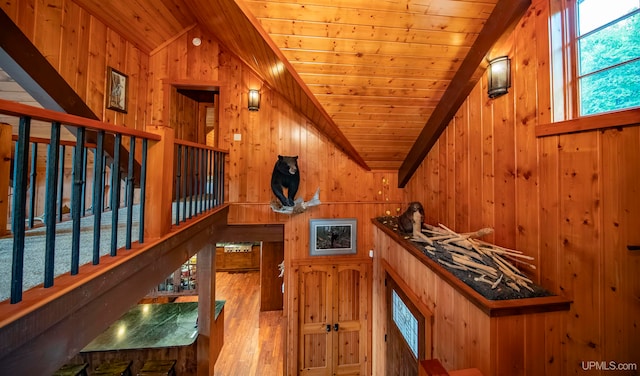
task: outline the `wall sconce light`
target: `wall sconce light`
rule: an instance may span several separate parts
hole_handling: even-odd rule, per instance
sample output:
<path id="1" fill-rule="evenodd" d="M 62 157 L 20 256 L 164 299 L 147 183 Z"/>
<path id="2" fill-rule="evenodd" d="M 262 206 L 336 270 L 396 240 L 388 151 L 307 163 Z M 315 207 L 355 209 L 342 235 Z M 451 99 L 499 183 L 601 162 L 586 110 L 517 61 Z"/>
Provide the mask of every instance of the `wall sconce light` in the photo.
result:
<path id="1" fill-rule="evenodd" d="M 250 89 L 248 95 L 248 107 L 249 111 L 258 111 L 260 107 L 260 94 L 258 90 L 252 89 Z"/>
<path id="2" fill-rule="evenodd" d="M 508 89 L 511 85 L 510 59 L 506 56 L 502 56 L 494 59 L 489 62 L 488 73 L 488 94 L 489 98 L 494 98 L 508 93 Z"/>

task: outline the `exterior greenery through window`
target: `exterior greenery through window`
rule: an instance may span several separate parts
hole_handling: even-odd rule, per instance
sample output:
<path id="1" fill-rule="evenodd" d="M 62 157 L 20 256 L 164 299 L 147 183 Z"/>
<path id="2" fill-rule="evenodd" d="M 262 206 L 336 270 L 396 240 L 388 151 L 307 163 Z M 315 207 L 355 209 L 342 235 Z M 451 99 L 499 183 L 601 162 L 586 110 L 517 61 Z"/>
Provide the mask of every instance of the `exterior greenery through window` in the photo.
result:
<path id="1" fill-rule="evenodd" d="M 576 10 L 576 40 L 579 112 L 581 116 L 631 108 L 640 106 L 640 0 L 578 0 Z"/>

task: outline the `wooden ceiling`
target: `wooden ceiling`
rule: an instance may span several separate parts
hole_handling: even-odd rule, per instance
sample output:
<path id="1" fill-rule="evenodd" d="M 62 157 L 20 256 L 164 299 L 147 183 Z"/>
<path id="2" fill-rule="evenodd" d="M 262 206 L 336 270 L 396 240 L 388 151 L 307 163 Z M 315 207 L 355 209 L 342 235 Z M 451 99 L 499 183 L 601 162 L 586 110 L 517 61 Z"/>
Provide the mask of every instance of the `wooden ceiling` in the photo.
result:
<path id="1" fill-rule="evenodd" d="M 484 71 L 484 60 L 495 42 L 516 23 L 530 5 L 529 0 L 205 0 L 73 0 L 149 54 L 196 24 L 209 31 L 262 77 L 267 85 L 288 100 L 357 163 L 371 170 L 399 170 L 401 187 L 412 174 Z"/>

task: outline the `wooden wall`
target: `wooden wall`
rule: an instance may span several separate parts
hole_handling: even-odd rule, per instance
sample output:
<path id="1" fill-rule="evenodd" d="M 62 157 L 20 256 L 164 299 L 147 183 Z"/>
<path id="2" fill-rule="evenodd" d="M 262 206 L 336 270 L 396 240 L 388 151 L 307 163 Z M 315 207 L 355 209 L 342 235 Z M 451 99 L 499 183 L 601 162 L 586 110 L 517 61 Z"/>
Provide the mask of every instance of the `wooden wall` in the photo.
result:
<path id="1" fill-rule="evenodd" d="M 147 119 L 148 71 L 149 56 L 109 28 L 97 18 L 89 14 L 70 0 L 24 1 L 10 1 L 0 2 L 0 7 L 32 42 L 49 62 L 85 102 L 100 120 L 109 123 L 144 130 Z M 107 66 L 117 69 L 128 76 L 128 110 L 126 114 L 106 109 L 105 104 Z M 40 217 L 44 211 L 44 162 L 47 154 L 46 147 L 41 145 L 38 149 L 38 162 L 35 215 Z M 49 127 L 34 123 L 31 133 L 32 137 L 50 138 Z M 74 148 L 67 146 L 66 151 L 64 180 L 71 182 L 71 158 Z M 71 141 L 75 138 L 63 128 L 61 138 Z M 62 201 L 66 206 L 70 208 L 70 195 L 68 191 Z M 88 170 L 93 171 L 93 157 L 89 152 Z M 91 206 L 91 198 L 89 194 L 86 199 L 86 207 Z M 88 189 L 91 189 L 91 179 L 88 179 Z M 124 145 L 128 149 L 128 139 Z"/>
<path id="2" fill-rule="evenodd" d="M 507 53 L 512 59 L 512 87 L 508 95 L 490 101 L 486 93 L 486 77 L 475 88 L 407 186 L 408 196 L 426 205 L 426 222 L 436 224 L 440 222 L 459 231 L 475 230 L 487 226 L 495 228 L 495 233 L 490 240 L 507 247 L 513 247 L 535 257 L 537 268 L 532 275 L 542 285 L 573 300 L 571 311 L 564 315 L 560 326 L 546 322 L 533 323 L 541 335 L 546 332 L 546 351 L 517 361 L 527 362 L 526 374 L 563 374 L 582 373 L 581 361 L 640 362 L 640 252 L 627 250 L 627 245 L 640 243 L 640 189 L 637 178 L 640 167 L 640 126 L 633 126 L 536 138 L 535 126 L 551 122 L 551 106 L 548 34 L 549 0 L 534 2 L 503 48 L 495 56 Z M 520 323 L 516 330 L 521 330 L 527 323 Z M 560 363 L 560 373 L 552 371 Z"/>
<path id="3" fill-rule="evenodd" d="M 272 92 L 240 61 L 196 27 L 149 54 L 144 53 L 69 0 L 3 1 L 0 5 L 103 121 L 141 129 L 151 126 L 170 126 L 165 105 L 168 97 L 164 80 L 188 80 L 220 84 L 220 147 L 229 150 L 227 201 L 233 203 L 229 212 L 229 224 L 285 223 L 285 266 L 293 260 L 308 260 L 310 218 L 358 218 L 358 255 L 345 257 L 355 262 L 368 262 L 367 250 L 375 248 L 370 217 L 398 213 L 410 199 L 423 202 L 427 208 L 427 223 L 443 223 L 461 232 L 490 225 L 497 231 L 489 240 L 536 256 L 538 270 L 533 274 L 538 282 L 575 300 L 570 313 L 565 315 L 560 327 L 538 322 L 539 332 L 548 334 L 545 354 L 522 361 L 552 368 L 560 364 L 563 374 L 579 373 L 581 360 L 638 361 L 640 304 L 640 254 L 626 250 L 627 244 L 640 244 L 640 204 L 636 178 L 640 164 L 640 128 L 636 126 L 535 138 L 535 125 L 550 122 L 548 36 L 549 0 L 536 1 L 505 45 L 505 50 L 512 58 L 513 86 L 509 95 L 492 100 L 487 99 L 484 79 L 478 84 L 404 191 L 397 188 L 396 171 L 366 172 L 348 158 L 279 96 Z M 276 155 L 300 155 L 301 185 L 298 196 L 308 200 L 319 187 L 322 204 L 294 217 L 273 213 L 268 205 L 272 198 L 269 182 Z M 107 65 L 129 74 L 129 114 L 103 109 Z M 260 88 L 262 95 L 261 110 L 250 113 L 246 108 L 248 88 Z M 204 41 L 198 49 L 189 42 L 196 35 Z M 288 356 L 289 372 L 294 374 L 295 356 Z M 287 351 L 295 355 L 294 345 L 289 341 Z M 296 298 L 285 294 L 288 303 Z M 293 277 L 286 273 L 285 284 Z"/>
<path id="4" fill-rule="evenodd" d="M 285 257 L 285 298 L 284 315 L 288 316 L 292 309 L 289 281 L 295 280 L 290 265 L 293 260 L 309 260 L 309 220 L 313 218 L 358 218 L 357 255 L 322 259 L 371 264 L 367 251 L 374 248 L 371 218 L 404 210 L 403 190 L 397 188 L 397 171 L 368 172 L 364 170 L 333 145 L 331 141 L 319 133 L 307 119 L 294 111 L 289 103 L 270 89 L 241 61 L 216 42 L 214 37 L 195 27 L 151 55 L 149 61 L 151 76 L 150 126 L 177 126 L 166 120 L 170 117 L 164 105 L 166 98 L 171 98 L 168 82 L 187 84 L 207 83 L 220 88 L 219 103 L 219 147 L 230 151 L 227 166 L 228 183 L 226 201 L 231 203 L 228 220 L 230 224 L 255 224 L 280 223 L 285 225 L 284 253 Z M 274 213 L 269 205 L 273 197 L 270 186 L 271 173 L 278 154 L 299 156 L 301 183 L 297 196 L 309 200 L 319 188 L 322 205 L 310 208 L 304 213 L 292 216 Z M 295 330 L 297 317 L 289 317 L 287 366 L 290 374 L 296 374 L 297 339 Z M 261 91 L 261 109 L 255 113 L 247 110 L 247 94 L 250 87 Z M 202 39 L 202 45 L 196 48 L 189 42 L 195 35 Z M 175 133 L 184 132 L 177 128 Z"/>
<path id="5" fill-rule="evenodd" d="M 565 312 L 538 312 L 515 315 L 497 315 L 491 317 L 476 305 L 466 296 L 381 230 L 375 229 L 376 251 L 374 258 L 374 302 L 373 317 L 387 317 L 388 309 L 383 298 L 385 291 L 385 273 L 389 273 L 415 303 L 421 305 L 433 315 L 427 322 L 427 333 L 432 335 L 431 341 L 433 357 L 439 360 L 448 371 L 468 368 L 477 368 L 485 375 L 561 375 L 562 362 L 548 361 L 544 359 L 560 359 L 560 348 L 550 344 L 560 342 L 559 333 L 555 330 L 559 325 Z M 373 375 L 383 374 L 386 366 L 385 348 L 386 320 L 378 319 L 373 328 Z"/>
<path id="6" fill-rule="evenodd" d="M 89 14 L 70 0 L 48 0 L 44 1 L 28 0 L 11 0 L 0 3 L 0 7 L 4 10 L 68 83 L 86 103 L 101 121 L 142 130 L 147 122 L 148 64 L 149 56 L 109 28 L 97 18 Z M 128 114 L 105 109 L 106 71 L 108 66 L 128 75 Z"/>

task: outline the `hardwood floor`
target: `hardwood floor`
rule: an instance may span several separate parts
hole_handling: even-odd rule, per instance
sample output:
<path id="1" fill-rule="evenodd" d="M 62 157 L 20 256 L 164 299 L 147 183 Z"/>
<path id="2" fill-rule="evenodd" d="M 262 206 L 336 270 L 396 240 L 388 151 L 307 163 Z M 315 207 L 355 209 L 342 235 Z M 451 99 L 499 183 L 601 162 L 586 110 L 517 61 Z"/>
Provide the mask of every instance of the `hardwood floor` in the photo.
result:
<path id="1" fill-rule="evenodd" d="M 226 300 L 225 307 L 225 342 L 214 368 L 216 376 L 252 376 L 279 376 L 283 374 L 283 324 L 282 311 L 276 311 L 260 312 L 260 272 L 235 273 L 219 272 L 216 275 L 216 300 Z"/>

